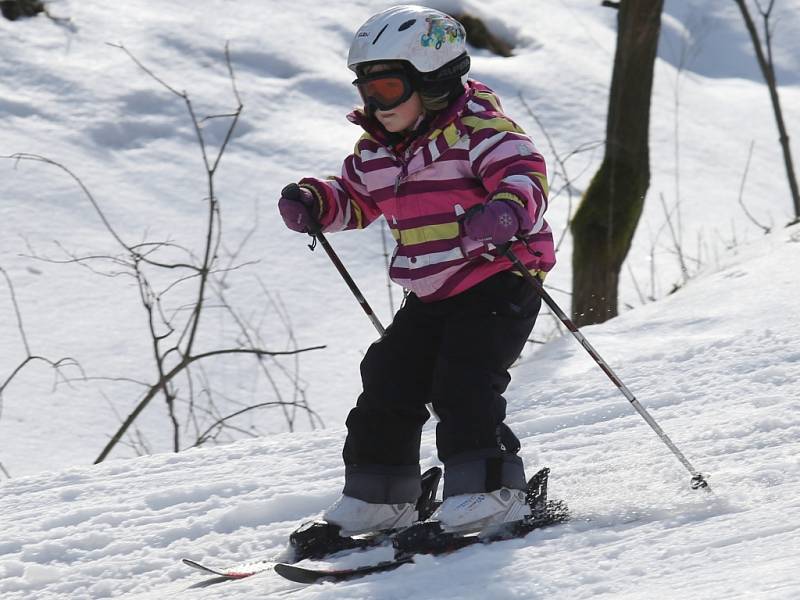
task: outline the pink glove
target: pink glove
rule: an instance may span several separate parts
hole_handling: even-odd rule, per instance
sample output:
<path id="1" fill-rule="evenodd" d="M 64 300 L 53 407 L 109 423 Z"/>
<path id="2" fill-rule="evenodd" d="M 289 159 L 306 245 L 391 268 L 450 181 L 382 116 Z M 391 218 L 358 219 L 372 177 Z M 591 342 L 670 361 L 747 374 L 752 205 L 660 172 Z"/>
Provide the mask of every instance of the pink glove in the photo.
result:
<path id="1" fill-rule="evenodd" d="M 278 204 L 279 211 L 287 227 L 294 231 L 305 233 L 312 229 L 319 229 L 315 198 L 309 190 L 300 187 L 296 184 L 290 184 L 283 188 Z"/>
<path id="2" fill-rule="evenodd" d="M 504 200 L 496 200 L 474 207 L 468 211 L 464 223 L 464 230 L 467 237 L 479 242 L 490 242 L 495 245 L 501 245 L 511 240 L 518 232 L 520 224 L 516 209 L 512 204 Z"/>

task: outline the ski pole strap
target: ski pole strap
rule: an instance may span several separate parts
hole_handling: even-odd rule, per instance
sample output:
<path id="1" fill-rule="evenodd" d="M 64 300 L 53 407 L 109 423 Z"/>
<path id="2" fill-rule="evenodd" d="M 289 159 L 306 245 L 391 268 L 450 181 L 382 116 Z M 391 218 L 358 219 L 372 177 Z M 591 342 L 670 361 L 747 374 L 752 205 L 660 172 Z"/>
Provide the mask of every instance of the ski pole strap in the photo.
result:
<path id="1" fill-rule="evenodd" d="M 524 278 L 528 280 L 551 310 L 568 329 L 625 397 L 682 464 L 692 474 L 691 483 L 692 489 L 704 488 L 711 491 L 705 478 L 701 473 L 697 471 L 650 414 L 638 401 L 630 390 L 605 361 L 585 337 L 575 324 L 564 312 L 544 288 L 540 279 L 532 275 L 511 249 L 510 242 L 505 248 L 501 248 L 501 253 L 507 257 Z"/>

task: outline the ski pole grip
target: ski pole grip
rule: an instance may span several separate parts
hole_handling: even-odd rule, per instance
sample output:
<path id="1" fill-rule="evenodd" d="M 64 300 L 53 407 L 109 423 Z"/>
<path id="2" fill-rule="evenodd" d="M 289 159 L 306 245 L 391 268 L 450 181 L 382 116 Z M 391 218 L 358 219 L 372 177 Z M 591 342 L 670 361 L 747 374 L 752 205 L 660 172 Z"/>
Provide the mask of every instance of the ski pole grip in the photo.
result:
<path id="1" fill-rule="evenodd" d="M 463 223 L 464 222 L 474 215 L 478 213 L 482 213 L 485 208 L 485 204 L 476 204 L 470 208 L 464 213 L 458 216 L 458 221 Z"/>
<path id="2" fill-rule="evenodd" d="M 298 184 L 294 183 L 290 183 L 282 189 L 281 194 L 284 198 L 302 203 L 302 190 Z M 309 229 L 308 233 L 313 237 L 320 233 L 321 227 L 309 208 Z"/>
<path id="3" fill-rule="evenodd" d="M 302 195 L 302 191 L 298 184 L 294 183 L 290 183 L 283 188 L 281 192 L 281 195 L 286 198 L 291 200 L 300 201 Z"/>

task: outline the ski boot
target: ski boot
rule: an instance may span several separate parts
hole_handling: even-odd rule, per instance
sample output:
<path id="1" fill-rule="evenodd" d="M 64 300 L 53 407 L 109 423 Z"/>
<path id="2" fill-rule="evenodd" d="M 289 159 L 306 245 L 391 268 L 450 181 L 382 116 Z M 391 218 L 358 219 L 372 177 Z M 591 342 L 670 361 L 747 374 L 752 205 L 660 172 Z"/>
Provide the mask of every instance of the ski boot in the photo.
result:
<path id="1" fill-rule="evenodd" d="M 435 499 L 443 471 L 438 467 L 432 467 L 423 474 L 421 480 L 422 492 L 416 504 L 398 505 L 373 505 L 353 498 L 343 497 L 323 516 L 339 522 L 313 521 L 304 524 L 289 536 L 290 563 L 310 558 L 318 559 L 345 550 L 369 548 L 382 544 L 389 539 L 391 535 L 417 521 L 428 519 L 438 506 Z M 367 520 L 369 527 L 359 527 L 355 525 L 357 516 L 359 520 Z"/>

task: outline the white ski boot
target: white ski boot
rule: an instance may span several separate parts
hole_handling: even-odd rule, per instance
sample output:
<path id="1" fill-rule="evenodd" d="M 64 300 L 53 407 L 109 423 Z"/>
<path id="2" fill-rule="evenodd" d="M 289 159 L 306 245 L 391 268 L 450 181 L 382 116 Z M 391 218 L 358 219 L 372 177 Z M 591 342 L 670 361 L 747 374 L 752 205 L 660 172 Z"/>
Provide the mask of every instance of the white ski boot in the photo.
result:
<path id="1" fill-rule="evenodd" d="M 419 517 L 414 503 L 388 504 L 377 504 L 369 503 L 359 499 L 344 495 L 322 514 L 325 522 L 341 526 L 340 536 L 351 536 L 391 529 L 397 529 L 407 527 L 414 523 Z"/>
<path id="2" fill-rule="evenodd" d="M 446 498 L 442 504 L 429 519 L 433 521 L 438 521 L 444 531 L 461 533 L 490 532 L 507 522 L 518 521 L 531 514 L 530 506 L 526 502 L 526 492 L 522 490 L 503 488 L 491 492 L 487 492 L 457 495 Z"/>

